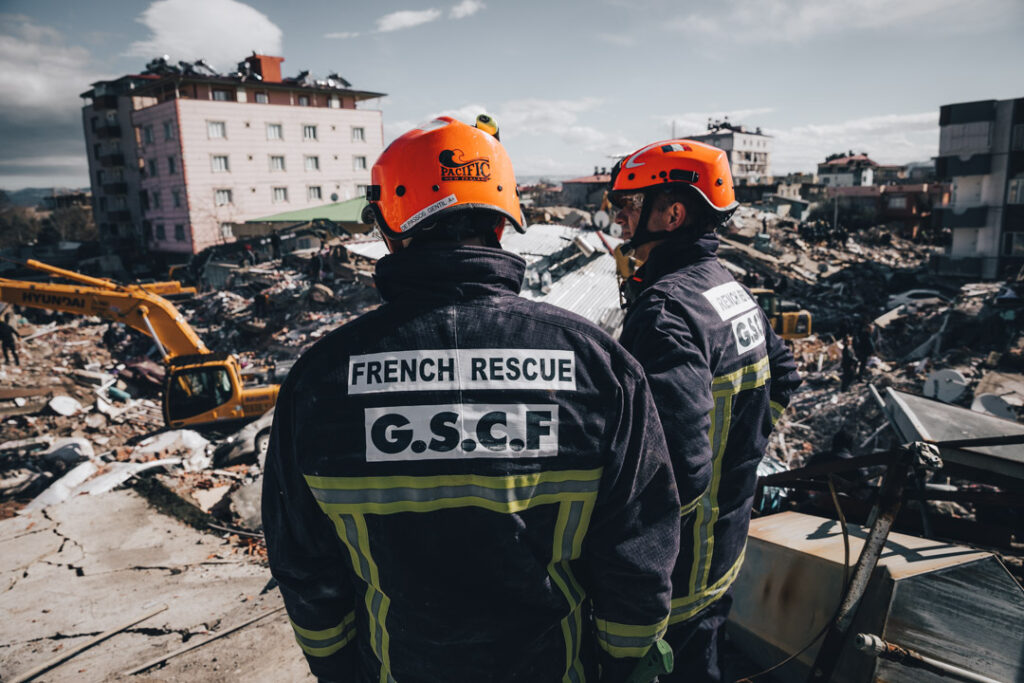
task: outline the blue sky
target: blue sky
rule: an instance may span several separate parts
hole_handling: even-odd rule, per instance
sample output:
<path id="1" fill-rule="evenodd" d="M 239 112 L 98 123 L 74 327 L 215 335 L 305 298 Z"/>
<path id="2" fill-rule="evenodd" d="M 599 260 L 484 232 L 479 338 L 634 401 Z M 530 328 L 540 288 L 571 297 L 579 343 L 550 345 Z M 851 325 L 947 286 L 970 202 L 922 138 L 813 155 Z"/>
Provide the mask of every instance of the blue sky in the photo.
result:
<path id="1" fill-rule="evenodd" d="M 239 0 L 110 0 L 96 3 L 59 0 L 0 0 L 0 188 L 88 185 L 79 96 L 95 80 L 140 71 L 151 57 L 163 54 L 190 61 L 203 57 L 225 71 L 254 50 L 283 56 L 286 76 L 307 69 L 320 78 L 335 70 L 359 88 L 389 93 L 381 102 L 387 140 L 441 112 L 471 120 L 482 110 L 495 115 L 519 175 L 588 175 L 595 166 L 611 166 L 611 157 L 669 136 L 673 120 L 679 134 L 700 132 L 709 116 L 729 115 L 732 121 L 760 127 L 775 137 L 774 172 L 809 170 L 830 151 L 863 150 L 884 164 L 923 160 L 937 153 L 939 105 L 953 102 L 1024 96 L 1024 3 L 1019 0 L 729 0 L 696 3 L 665 0 L 606 0 L 562 2 L 476 0 L 351 2 Z"/>

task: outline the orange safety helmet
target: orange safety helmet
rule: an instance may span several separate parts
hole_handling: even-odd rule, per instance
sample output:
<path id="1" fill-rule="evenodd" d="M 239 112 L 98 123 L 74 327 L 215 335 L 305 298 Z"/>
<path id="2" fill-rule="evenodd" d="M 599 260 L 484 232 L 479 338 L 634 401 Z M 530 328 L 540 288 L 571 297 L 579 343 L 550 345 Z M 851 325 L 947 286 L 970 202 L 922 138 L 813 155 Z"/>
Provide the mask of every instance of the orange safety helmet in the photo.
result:
<path id="1" fill-rule="evenodd" d="M 616 206 L 624 195 L 643 193 L 645 200 L 638 224 L 636 237 L 631 242 L 638 244 L 654 238 L 646 229 L 654 194 L 663 189 L 682 186 L 688 188 L 700 207 L 706 210 L 706 227 L 710 230 L 726 221 L 737 207 L 732 178 L 727 155 L 723 150 L 703 143 L 687 139 L 673 139 L 650 144 L 627 156 L 616 164 L 612 171 L 611 188 L 607 197 Z"/>
<path id="2" fill-rule="evenodd" d="M 504 217 L 520 232 L 524 232 L 520 203 L 512 165 L 504 148 L 495 135 L 497 127 L 488 132 L 446 116 L 442 116 L 397 138 L 382 153 L 372 168 L 372 184 L 367 189 L 368 205 L 363 214 L 363 222 L 375 222 L 388 238 L 398 240 L 407 238 L 434 225 L 439 217 L 467 210 L 488 210 Z"/>

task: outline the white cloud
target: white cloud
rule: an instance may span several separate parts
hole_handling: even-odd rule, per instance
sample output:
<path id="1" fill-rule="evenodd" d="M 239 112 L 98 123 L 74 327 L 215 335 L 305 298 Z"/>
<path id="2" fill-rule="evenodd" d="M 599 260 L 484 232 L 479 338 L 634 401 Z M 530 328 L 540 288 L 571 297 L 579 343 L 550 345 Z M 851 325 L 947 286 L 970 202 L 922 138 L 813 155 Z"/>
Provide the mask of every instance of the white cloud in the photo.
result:
<path id="1" fill-rule="evenodd" d="M 462 19 L 473 15 L 485 8 L 484 3 L 477 0 L 461 0 L 463 1 L 449 9 L 449 16 L 454 19 Z"/>
<path id="2" fill-rule="evenodd" d="M 635 45 L 635 40 L 632 36 L 624 34 L 616 34 L 600 33 L 595 36 L 597 39 L 610 44 L 622 47 L 629 47 Z"/>
<path id="3" fill-rule="evenodd" d="M 324 37 L 330 39 L 346 39 L 358 37 L 361 34 L 358 32 L 335 32 L 331 33 L 324 34 Z"/>
<path id="4" fill-rule="evenodd" d="M 666 25 L 674 29 L 685 28 L 695 35 L 726 36 L 734 40 L 744 41 L 755 38 L 763 42 L 793 42 L 861 29 L 866 30 L 905 27 L 919 31 L 938 30 L 943 33 L 975 31 L 988 27 L 1019 11 L 1019 0 L 978 0 L 968 3 L 957 0 L 902 0 L 896 3 L 885 0 L 760 0 L 756 3 L 743 0 L 726 0 L 721 11 L 713 15 L 705 12 L 690 14 Z"/>
<path id="5" fill-rule="evenodd" d="M 14 15 L 0 15 L 0 115 L 4 120 L 22 123 L 40 123 L 75 120 L 79 115 L 81 104 L 78 94 L 88 89 L 90 83 L 100 78 L 93 66 L 88 52 L 80 47 L 69 45 L 67 39 L 53 28 L 42 25 L 27 17 Z"/>
<path id="6" fill-rule="evenodd" d="M 253 51 L 266 54 L 282 55 L 282 31 L 266 15 L 250 6 L 236 0 L 156 0 L 136 19 L 152 32 L 147 39 L 134 42 L 128 48 L 126 55 L 151 58 L 165 54 L 171 56 L 173 61 L 182 60 L 192 61 L 203 58 L 220 70 L 229 70 Z"/>
<path id="7" fill-rule="evenodd" d="M 413 27 L 434 21 L 441 17 L 441 11 L 435 8 L 419 11 L 404 10 L 395 12 L 379 17 L 376 23 L 378 32 L 389 32 Z"/>
<path id="8" fill-rule="evenodd" d="M 781 173 L 798 170 L 810 171 L 830 153 L 845 151 L 866 152 L 878 163 L 902 163 L 926 160 L 938 153 L 938 111 L 909 114 L 874 116 L 827 124 L 806 124 L 784 129 L 768 129 L 764 131 L 775 138 L 772 164 L 774 172 Z"/>

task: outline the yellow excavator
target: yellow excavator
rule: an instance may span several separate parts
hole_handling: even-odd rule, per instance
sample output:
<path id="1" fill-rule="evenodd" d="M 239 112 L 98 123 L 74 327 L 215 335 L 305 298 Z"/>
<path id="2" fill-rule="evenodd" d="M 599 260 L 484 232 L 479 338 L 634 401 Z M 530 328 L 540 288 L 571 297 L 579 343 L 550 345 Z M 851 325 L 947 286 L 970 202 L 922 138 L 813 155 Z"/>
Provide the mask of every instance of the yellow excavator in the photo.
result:
<path id="1" fill-rule="evenodd" d="M 23 265 L 76 283 L 66 284 L 0 278 L 0 300 L 10 304 L 99 317 L 124 324 L 152 338 L 163 357 L 166 369 L 163 397 L 163 412 L 166 425 L 177 428 L 256 419 L 275 404 L 279 385 L 246 386 L 238 359 L 232 354 L 211 352 L 174 305 L 165 296 L 195 293 L 195 289 L 174 281 L 142 284 L 120 284 L 108 279 L 92 277 L 28 259 Z"/>
<path id="2" fill-rule="evenodd" d="M 804 309 L 788 310 L 774 290 L 763 288 L 750 288 L 752 293 L 768 318 L 772 327 L 776 334 L 784 339 L 797 339 L 810 336 L 812 332 L 812 317 L 810 312 Z"/>

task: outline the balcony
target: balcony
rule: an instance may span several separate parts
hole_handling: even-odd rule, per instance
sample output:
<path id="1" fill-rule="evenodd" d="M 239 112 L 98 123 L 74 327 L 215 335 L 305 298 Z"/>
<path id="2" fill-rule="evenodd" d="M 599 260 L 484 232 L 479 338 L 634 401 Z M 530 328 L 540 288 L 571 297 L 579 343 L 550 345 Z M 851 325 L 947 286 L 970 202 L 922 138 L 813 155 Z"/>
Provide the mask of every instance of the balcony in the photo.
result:
<path id="1" fill-rule="evenodd" d="M 105 183 L 102 187 L 104 193 L 110 195 L 122 195 L 127 194 L 127 183 L 122 182 Z"/>
<path id="2" fill-rule="evenodd" d="M 936 209 L 934 212 L 936 228 L 981 228 L 987 226 L 988 206 L 980 206 L 962 210 L 958 212 L 948 207 Z"/>
<path id="3" fill-rule="evenodd" d="M 119 139 L 122 135 L 122 131 L 120 125 L 116 124 L 111 124 L 98 127 L 95 132 L 98 139 Z"/>
<path id="4" fill-rule="evenodd" d="M 936 158 L 936 176 L 941 179 L 948 179 L 958 176 L 983 175 L 991 172 L 992 154 L 976 154 L 963 161 L 959 156 L 944 156 Z"/>
<path id="5" fill-rule="evenodd" d="M 123 154 L 118 153 L 116 154 L 110 154 L 99 157 L 101 166 L 105 168 L 120 167 L 124 166 L 125 159 Z"/>
<path id="6" fill-rule="evenodd" d="M 131 212 L 127 210 L 116 210 L 108 212 L 107 215 L 110 221 L 116 223 L 129 223 L 132 219 Z"/>
<path id="7" fill-rule="evenodd" d="M 114 95 L 104 95 L 106 96 L 94 97 L 93 100 L 93 109 L 98 111 L 103 110 L 117 109 L 118 103 L 118 98 Z"/>

